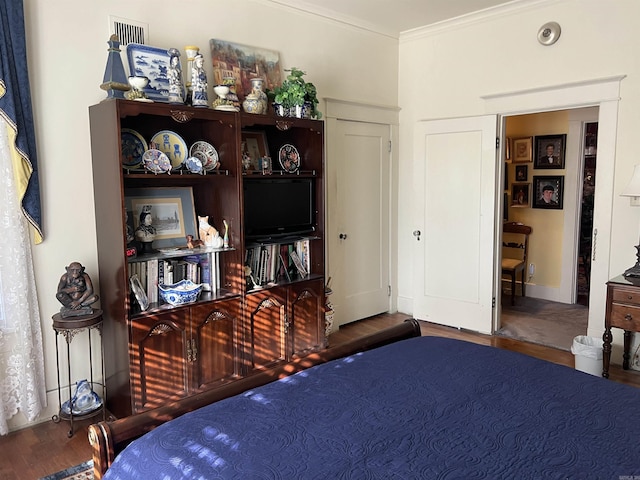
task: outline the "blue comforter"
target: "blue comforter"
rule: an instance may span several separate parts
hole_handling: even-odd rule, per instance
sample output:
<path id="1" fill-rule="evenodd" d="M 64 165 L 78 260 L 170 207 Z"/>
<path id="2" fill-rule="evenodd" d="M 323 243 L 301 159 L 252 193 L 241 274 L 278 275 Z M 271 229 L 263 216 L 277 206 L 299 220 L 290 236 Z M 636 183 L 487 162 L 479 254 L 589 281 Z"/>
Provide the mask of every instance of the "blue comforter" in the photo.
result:
<path id="1" fill-rule="evenodd" d="M 640 416 L 634 410 L 640 406 L 640 390 L 517 353 L 446 338 L 418 337 L 320 365 L 292 376 L 202 408 L 162 425 L 126 447 L 105 475 L 105 480 L 128 479 L 288 479 L 613 479 L 640 475 Z"/>

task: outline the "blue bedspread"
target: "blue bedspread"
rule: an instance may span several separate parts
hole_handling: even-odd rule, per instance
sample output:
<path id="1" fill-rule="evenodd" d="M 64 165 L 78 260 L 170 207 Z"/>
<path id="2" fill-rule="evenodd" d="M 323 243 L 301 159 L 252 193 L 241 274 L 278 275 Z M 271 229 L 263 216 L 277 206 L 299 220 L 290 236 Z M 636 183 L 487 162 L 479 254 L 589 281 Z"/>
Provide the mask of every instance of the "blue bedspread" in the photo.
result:
<path id="1" fill-rule="evenodd" d="M 613 479 L 640 475 L 640 415 L 634 410 L 640 406 L 640 390 L 517 353 L 446 338 L 418 337 L 324 364 L 279 381 L 205 407 L 164 424 L 126 447 L 103 478 L 107 479 L 168 479 L 403 479 Z"/>

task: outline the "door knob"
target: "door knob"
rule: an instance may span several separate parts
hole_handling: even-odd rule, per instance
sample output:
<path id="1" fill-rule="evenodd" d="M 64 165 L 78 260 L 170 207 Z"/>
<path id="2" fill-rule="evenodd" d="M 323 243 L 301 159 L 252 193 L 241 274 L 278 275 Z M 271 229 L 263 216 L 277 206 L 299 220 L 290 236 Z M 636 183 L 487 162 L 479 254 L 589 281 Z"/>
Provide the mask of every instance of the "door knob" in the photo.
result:
<path id="1" fill-rule="evenodd" d="M 347 239 L 347 234 L 343 233 L 341 233 L 340 235 L 339 233 L 339 238 L 342 240 Z"/>
<path id="2" fill-rule="evenodd" d="M 413 230 L 413 235 L 416 237 L 418 241 L 420 240 L 421 232 L 420 230 L 415 230 L 414 232 Z"/>

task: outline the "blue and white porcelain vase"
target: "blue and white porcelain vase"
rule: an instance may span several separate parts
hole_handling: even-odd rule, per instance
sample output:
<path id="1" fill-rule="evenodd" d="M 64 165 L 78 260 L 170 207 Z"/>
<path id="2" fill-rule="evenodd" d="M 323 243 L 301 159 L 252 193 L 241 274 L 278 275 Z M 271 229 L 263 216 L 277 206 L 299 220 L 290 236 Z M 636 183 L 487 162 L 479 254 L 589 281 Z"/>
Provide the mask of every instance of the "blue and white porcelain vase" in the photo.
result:
<path id="1" fill-rule="evenodd" d="M 243 102 L 243 108 L 245 112 L 255 114 L 267 114 L 268 102 L 266 93 L 263 91 L 264 81 L 262 78 L 251 78 L 252 89 Z"/>

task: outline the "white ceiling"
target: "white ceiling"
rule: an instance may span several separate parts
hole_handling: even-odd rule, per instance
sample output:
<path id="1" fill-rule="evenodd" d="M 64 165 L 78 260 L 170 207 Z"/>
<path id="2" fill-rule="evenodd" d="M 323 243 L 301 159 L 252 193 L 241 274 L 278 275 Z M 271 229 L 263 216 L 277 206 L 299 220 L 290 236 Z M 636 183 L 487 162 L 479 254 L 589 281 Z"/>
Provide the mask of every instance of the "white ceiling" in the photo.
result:
<path id="1" fill-rule="evenodd" d="M 402 32 L 463 16 L 509 3 L 520 3 L 522 0 L 268 0 L 268 1 L 318 15 L 333 18 L 339 21 L 380 33 L 396 37 Z"/>

